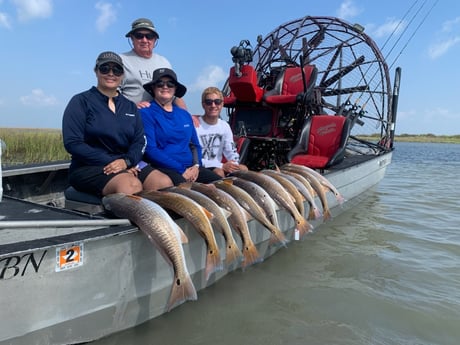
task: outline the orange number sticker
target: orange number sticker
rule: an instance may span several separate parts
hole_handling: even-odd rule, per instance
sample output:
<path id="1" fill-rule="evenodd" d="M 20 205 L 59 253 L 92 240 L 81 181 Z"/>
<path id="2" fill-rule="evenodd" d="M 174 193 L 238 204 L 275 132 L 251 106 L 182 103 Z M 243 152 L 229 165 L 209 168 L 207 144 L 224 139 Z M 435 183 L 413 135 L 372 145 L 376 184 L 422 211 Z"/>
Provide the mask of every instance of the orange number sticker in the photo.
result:
<path id="1" fill-rule="evenodd" d="M 79 243 L 66 247 L 56 248 L 56 272 L 62 271 L 80 266 L 83 264 L 83 254 L 84 252 L 83 247 L 83 243 Z"/>

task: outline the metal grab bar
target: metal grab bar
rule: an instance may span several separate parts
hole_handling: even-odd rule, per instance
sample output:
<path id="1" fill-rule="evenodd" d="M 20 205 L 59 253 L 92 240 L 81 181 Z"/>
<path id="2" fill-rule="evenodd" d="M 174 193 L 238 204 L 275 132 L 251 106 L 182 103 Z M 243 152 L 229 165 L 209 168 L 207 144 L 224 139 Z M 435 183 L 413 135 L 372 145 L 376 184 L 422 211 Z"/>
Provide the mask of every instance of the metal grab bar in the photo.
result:
<path id="1" fill-rule="evenodd" d="M 124 225 L 129 225 L 132 223 L 127 219 L 94 219 L 92 220 L 62 220 L 24 221 L 0 221 L 0 229 L 4 229 L 6 228 L 13 229 L 30 228 L 53 227 L 58 227 L 91 226 L 101 226 Z"/>

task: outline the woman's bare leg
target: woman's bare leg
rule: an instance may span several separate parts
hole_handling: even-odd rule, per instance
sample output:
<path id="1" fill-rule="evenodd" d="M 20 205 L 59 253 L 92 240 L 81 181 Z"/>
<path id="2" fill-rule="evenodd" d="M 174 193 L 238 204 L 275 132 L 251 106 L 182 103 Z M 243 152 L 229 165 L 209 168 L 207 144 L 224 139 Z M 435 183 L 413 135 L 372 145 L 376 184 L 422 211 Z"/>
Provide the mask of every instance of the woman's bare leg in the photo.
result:
<path id="1" fill-rule="evenodd" d="M 147 177 L 144 181 L 143 185 L 143 189 L 146 190 L 159 190 L 165 188 L 172 187 L 173 183 L 169 176 L 165 174 L 158 170 L 153 170 Z"/>

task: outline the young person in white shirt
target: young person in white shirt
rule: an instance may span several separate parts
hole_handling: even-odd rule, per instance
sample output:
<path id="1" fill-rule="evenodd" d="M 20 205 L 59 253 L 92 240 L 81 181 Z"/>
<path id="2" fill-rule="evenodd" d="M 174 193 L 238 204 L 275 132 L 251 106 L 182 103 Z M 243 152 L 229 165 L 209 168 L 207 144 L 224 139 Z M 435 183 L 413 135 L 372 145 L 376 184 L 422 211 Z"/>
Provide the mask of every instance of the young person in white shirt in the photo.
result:
<path id="1" fill-rule="evenodd" d="M 229 124 L 220 118 L 220 114 L 223 107 L 224 100 L 222 92 L 217 87 L 207 87 L 202 94 L 202 106 L 204 110 L 204 115 L 198 116 L 194 120 L 195 125 L 199 140 L 202 147 L 202 165 L 207 168 L 212 170 L 219 175 L 223 177 L 237 170 L 247 170 L 246 166 L 239 163 L 239 156 L 234 142 L 233 135 Z M 223 157 L 227 160 L 222 164 Z"/>

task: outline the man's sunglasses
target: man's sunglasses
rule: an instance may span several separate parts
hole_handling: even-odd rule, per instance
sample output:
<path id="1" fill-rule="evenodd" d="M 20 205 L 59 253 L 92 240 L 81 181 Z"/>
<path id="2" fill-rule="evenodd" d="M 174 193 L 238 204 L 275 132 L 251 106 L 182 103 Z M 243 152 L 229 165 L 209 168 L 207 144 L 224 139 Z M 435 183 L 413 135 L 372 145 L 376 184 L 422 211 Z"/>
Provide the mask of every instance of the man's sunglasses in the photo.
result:
<path id="1" fill-rule="evenodd" d="M 152 40 L 157 37 L 156 36 L 154 33 L 144 33 L 137 32 L 133 33 L 134 38 L 138 39 L 136 40 L 142 40 L 140 39 L 147 38 L 148 40 Z"/>
<path id="2" fill-rule="evenodd" d="M 112 69 L 113 74 L 118 77 L 122 75 L 124 72 L 123 68 L 121 66 L 115 65 L 103 64 L 99 66 L 98 69 L 100 73 L 105 75 L 108 74 Z"/>
<path id="3" fill-rule="evenodd" d="M 160 88 L 162 88 L 166 86 L 166 87 L 171 88 L 175 87 L 177 85 L 174 82 L 170 81 L 159 81 L 155 83 L 155 87 Z"/>
<path id="4" fill-rule="evenodd" d="M 216 105 L 221 105 L 223 101 L 222 99 L 206 99 L 205 98 L 204 103 L 209 106 L 213 104 L 214 103 Z"/>

